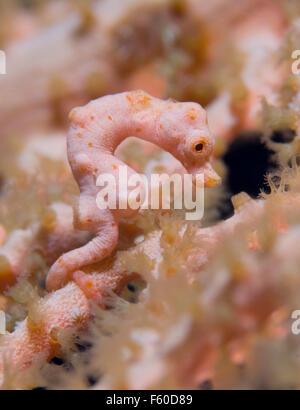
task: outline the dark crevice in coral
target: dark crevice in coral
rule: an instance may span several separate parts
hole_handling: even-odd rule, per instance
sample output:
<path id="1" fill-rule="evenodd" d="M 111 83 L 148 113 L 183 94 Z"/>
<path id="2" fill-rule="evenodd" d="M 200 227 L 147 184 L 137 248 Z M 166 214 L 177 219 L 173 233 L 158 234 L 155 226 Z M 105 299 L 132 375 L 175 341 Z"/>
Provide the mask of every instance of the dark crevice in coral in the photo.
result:
<path id="1" fill-rule="evenodd" d="M 129 291 L 133 292 L 137 292 L 138 290 L 138 288 L 132 283 L 128 283 L 127 287 Z"/>
<path id="2" fill-rule="evenodd" d="M 226 197 L 221 200 L 219 205 L 217 205 L 218 216 L 218 220 L 224 220 L 230 218 L 234 213 L 234 209 L 230 198 L 231 196 L 232 195 L 227 195 Z"/>
<path id="3" fill-rule="evenodd" d="M 53 357 L 50 361 L 49 363 L 53 365 L 63 367 L 65 371 L 72 371 L 73 369 L 73 365 L 69 362 L 62 358 L 58 357 Z"/>
<path id="4" fill-rule="evenodd" d="M 270 138 L 272 142 L 279 143 L 289 143 L 293 141 L 296 135 L 295 131 L 289 128 L 286 128 L 278 130 L 273 131 L 273 132 Z"/>
<path id="5" fill-rule="evenodd" d="M 80 353 L 82 353 L 90 350 L 93 346 L 93 344 L 89 342 L 79 342 L 81 343 L 76 342 L 75 345 Z"/>
<path id="6" fill-rule="evenodd" d="M 55 365 L 60 366 L 64 365 L 65 363 L 64 359 L 57 357 L 53 357 L 50 361 L 50 363 Z"/>
<path id="7" fill-rule="evenodd" d="M 262 141 L 262 137 L 260 132 L 246 132 L 237 135 L 229 146 L 227 151 L 223 158 L 224 162 L 227 167 L 228 173 L 226 182 L 226 187 L 229 194 L 229 198 L 224 203 L 220 209 L 221 217 L 225 219 L 233 214 L 233 208 L 230 199 L 231 196 L 244 191 L 252 197 L 257 198 L 262 190 L 268 193 L 268 185 L 266 181 L 266 176 L 267 172 L 272 170 L 276 165 L 273 159 L 274 152 L 267 147 Z"/>
<path id="8" fill-rule="evenodd" d="M 87 375 L 87 382 L 89 387 L 91 387 L 98 383 L 98 382 L 100 379 L 100 377 L 99 376 L 91 375 Z"/>

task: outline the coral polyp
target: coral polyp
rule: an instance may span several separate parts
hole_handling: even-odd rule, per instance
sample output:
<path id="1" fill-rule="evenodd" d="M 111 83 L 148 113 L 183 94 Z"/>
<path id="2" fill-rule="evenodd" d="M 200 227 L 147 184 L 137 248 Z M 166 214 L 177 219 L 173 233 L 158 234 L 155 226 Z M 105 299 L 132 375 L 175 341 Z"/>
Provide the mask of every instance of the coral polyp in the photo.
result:
<path id="1" fill-rule="evenodd" d="M 247 0 L 240 2 L 225 0 L 146 0 L 44 1 L 0 0 L 0 48 L 6 55 L 6 73 L 0 75 L 0 389 L 160 389 L 300 389 L 299 369 L 300 229 L 300 82 L 297 64 L 300 33 L 300 10 L 298 0 Z M 204 208 L 203 218 L 186 219 L 187 201 L 180 208 L 176 203 L 178 191 L 186 201 L 189 191 L 183 182 L 186 175 L 195 183 L 191 196 L 197 210 Z M 168 191 L 163 180 L 157 180 L 158 207 L 151 207 L 153 191 L 144 189 L 156 174 L 171 182 Z M 113 191 L 116 207 L 101 208 Z M 136 183 L 124 187 L 121 170 Z"/>
<path id="2" fill-rule="evenodd" d="M 99 209 L 96 202 L 98 189 L 95 182 L 100 174 L 109 173 L 119 183 L 118 170 L 124 165 L 129 176 L 135 172 L 120 161 L 114 154 L 116 149 L 123 139 L 134 136 L 153 143 L 167 151 L 180 161 L 185 170 L 194 174 L 204 173 L 204 186 L 216 186 L 219 182 L 219 178 L 210 165 L 214 141 L 208 130 L 205 111 L 198 105 L 191 103 L 175 103 L 154 98 L 142 91 L 136 91 L 111 96 L 107 96 L 91 102 L 85 107 L 73 109 L 70 115 L 71 125 L 68 140 L 68 156 L 74 177 L 79 185 L 80 193 L 76 210 L 76 222 L 79 229 L 91 231 L 96 235 L 89 243 L 78 249 L 72 251 L 61 256 L 50 269 L 47 279 L 47 287 L 49 291 L 58 289 L 67 283 L 73 273 L 82 266 L 101 261 L 112 253 L 117 244 L 118 238 L 118 222 L 120 218 L 133 217 L 139 210 L 133 210 L 127 202 L 125 206 L 114 209 Z M 193 155 L 193 144 L 199 144 L 200 137 L 203 154 Z M 144 187 L 140 186 L 141 194 Z M 119 191 L 117 185 L 115 189 Z"/>

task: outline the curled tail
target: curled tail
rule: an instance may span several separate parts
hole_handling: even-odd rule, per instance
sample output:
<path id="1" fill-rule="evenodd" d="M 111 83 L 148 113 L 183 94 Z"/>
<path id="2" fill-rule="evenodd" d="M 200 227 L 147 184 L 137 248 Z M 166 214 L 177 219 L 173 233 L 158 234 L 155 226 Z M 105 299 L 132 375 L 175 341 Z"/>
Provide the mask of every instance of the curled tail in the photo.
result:
<path id="1" fill-rule="evenodd" d="M 118 226 L 112 214 L 109 210 L 98 210 L 94 197 L 81 195 L 79 199 L 78 209 L 76 219 L 78 224 L 78 228 L 84 230 L 89 230 L 95 233 L 95 237 L 85 245 L 64 254 L 53 264 L 48 273 L 46 285 L 48 291 L 53 291 L 58 289 L 65 285 L 72 277 L 73 273 L 82 267 L 94 263 L 99 262 L 111 254 L 117 245 L 118 237 Z"/>

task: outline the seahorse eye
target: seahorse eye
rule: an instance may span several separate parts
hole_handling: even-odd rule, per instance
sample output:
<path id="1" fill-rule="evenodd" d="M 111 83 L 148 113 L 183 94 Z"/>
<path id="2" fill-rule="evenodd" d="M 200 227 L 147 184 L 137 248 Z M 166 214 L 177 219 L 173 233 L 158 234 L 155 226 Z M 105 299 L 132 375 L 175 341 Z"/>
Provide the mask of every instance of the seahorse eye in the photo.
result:
<path id="1" fill-rule="evenodd" d="M 200 152 L 202 152 L 204 148 L 204 143 L 202 142 L 200 142 L 196 144 L 195 143 L 194 150 L 199 153 Z"/>

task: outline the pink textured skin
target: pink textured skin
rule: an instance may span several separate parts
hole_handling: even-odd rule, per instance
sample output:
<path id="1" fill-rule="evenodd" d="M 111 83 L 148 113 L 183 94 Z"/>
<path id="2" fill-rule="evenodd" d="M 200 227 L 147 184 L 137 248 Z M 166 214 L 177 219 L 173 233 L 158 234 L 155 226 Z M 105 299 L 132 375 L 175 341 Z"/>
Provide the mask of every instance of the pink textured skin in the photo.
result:
<path id="1" fill-rule="evenodd" d="M 109 173 L 115 176 L 118 182 L 118 167 L 126 165 L 114 155 L 115 150 L 124 139 L 130 136 L 135 136 L 155 144 L 170 153 L 182 163 L 188 173 L 193 174 L 203 172 L 206 187 L 219 185 L 220 179 L 211 167 L 210 162 L 214 146 L 214 140 L 208 131 L 206 112 L 198 103 L 180 103 L 157 99 L 142 91 L 134 91 L 113 95 L 109 95 L 90 102 L 86 106 L 73 109 L 70 115 L 71 125 L 68 137 L 68 157 L 74 176 L 80 188 L 78 206 L 75 210 L 75 220 L 79 229 L 91 231 L 96 235 L 91 241 L 82 247 L 71 251 L 61 256 L 50 269 L 47 279 L 47 290 L 52 291 L 61 288 L 72 278 L 72 273 L 86 265 L 100 261 L 111 254 L 117 244 L 118 238 L 118 222 L 120 218 L 130 217 L 137 212 L 130 209 L 122 210 L 101 210 L 97 207 L 96 198 L 99 189 L 96 185 L 97 176 L 102 173 Z M 195 152 L 195 145 L 200 142 L 204 145 L 202 152 Z M 136 172 L 128 166 L 128 176 Z"/>
<path id="2" fill-rule="evenodd" d="M 7 290 L 17 282 L 18 278 L 22 276 L 26 272 L 25 266 L 25 262 L 28 255 L 33 244 L 34 240 L 34 236 L 31 230 L 27 229 L 28 230 L 16 230 L 10 234 L 4 245 L 0 247 L 0 258 L 4 257 L 7 262 L 7 266 L 5 270 L 1 270 L 0 279 L 0 295 Z"/>

